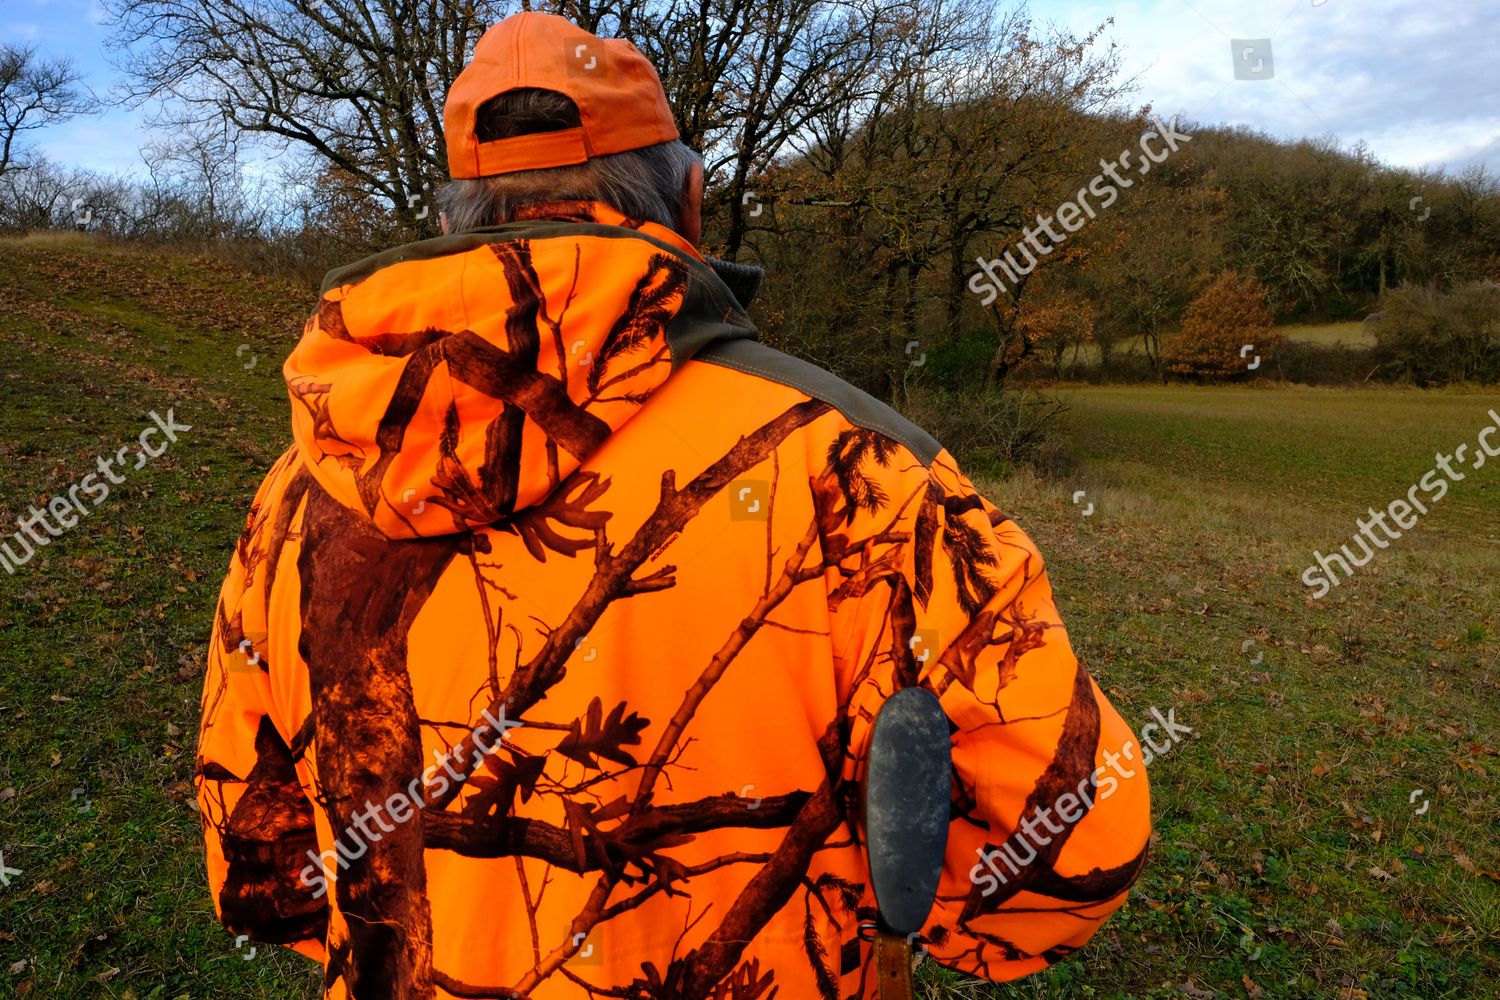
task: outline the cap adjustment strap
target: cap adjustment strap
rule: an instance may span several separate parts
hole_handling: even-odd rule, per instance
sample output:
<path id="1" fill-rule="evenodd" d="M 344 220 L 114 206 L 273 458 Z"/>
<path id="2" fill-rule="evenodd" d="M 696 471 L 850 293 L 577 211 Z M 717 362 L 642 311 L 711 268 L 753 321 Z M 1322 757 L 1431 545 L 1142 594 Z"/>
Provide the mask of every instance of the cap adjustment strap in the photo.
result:
<path id="1" fill-rule="evenodd" d="M 475 151 L 476 176 L 490 176 L 522 169 L 544 169 L 585 163 L 588 158 L 584 129 L 580 126 L 557 131 L 521 135 L 476 144 Z"/>

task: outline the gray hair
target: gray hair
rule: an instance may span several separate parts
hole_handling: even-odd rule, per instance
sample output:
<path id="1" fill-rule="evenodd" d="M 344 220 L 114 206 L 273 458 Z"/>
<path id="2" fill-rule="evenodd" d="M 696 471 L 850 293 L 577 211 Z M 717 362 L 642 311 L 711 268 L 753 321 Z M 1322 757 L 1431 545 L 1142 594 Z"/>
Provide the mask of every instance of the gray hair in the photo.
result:
<path id="1" fill-rule="evenodd" d="M 489 177 L 451 180 L 439 193 L 438 201 L 453 234 L 510 221 L 520 207 L 552 201 L 579 200 L 603 202 L 630 218 L 653 222 L 680 231 L 680 199 L 692 168 L 700 157 L 678 139 L 631 151 L 594 157 L 582 164 L 546 169 L 522 171 Z M 510 91 L 491 99 L 479 108 L 476 132 L 481 142 L 577 126 L 580 120 L 577 105 L 562 93 L 531 88 Z"/>

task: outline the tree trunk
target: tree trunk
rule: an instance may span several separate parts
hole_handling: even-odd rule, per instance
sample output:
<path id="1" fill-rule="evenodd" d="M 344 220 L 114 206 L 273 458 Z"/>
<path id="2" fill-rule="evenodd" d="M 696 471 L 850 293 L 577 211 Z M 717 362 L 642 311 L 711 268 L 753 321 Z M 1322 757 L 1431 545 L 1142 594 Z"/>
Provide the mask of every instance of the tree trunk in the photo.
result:
<path id="1" fill-rule="evenodd" d="M 432 920 L 427 902 L 422 812 L 378 838 L 362 836 L 355 819 L 372 805 L 406 793 L 424 769 L 421 729 L 406 668 L 407 632 L 464 537 L 394 542 L 316 487 L 308 493 L 300 567 L 303 628 L 299 647 L 308 668 L 316 736 L 316 767 L 320 794 L 338 843 L 345 845 L 347 865 L 337 875 L 335 889 L 340 909 L 349 919 L 349 945 L 330 957 L 326 983 L 342 980 L 350 995 L 363 1000 L 432 997 Z"/>

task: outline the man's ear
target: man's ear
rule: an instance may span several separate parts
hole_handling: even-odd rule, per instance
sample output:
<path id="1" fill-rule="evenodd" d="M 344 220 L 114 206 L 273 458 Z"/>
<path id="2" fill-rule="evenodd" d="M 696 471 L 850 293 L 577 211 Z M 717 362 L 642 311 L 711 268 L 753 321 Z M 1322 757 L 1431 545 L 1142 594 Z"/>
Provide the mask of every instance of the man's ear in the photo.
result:
<path id="1" fill-rule="evenodd" d="M 439 219 L 442 233 L 445 237 L 450 234 L 449 222 L 445 212 L 440 212 Z"/>
<path id="2" fill-rule="evenodd" d="M 700 246 L 702 234 L 702 208 L 704 181 L 704 169 L 700 160 L 692 165 L 685 181 L 679 204 L 680 234 L 695 247 Z"/>

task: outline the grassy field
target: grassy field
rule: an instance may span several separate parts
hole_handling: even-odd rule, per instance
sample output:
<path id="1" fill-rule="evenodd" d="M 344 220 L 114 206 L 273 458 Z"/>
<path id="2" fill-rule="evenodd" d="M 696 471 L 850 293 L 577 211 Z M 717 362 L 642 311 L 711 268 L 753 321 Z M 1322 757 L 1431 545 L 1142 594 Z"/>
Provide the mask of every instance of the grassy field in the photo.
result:
<path id="1" fill-rule="evenodd" d="M 1319 602 L 1297 579 L 1313 555 L 1348 542 L 1356 516 L 1404 495 L 1442 452 L 1473 440 L 1500 396 L 1380 391 L 1132 389 L 1075 390 L 1065 422 L 1075 466 L 1062 481 L 980 482 L 1042 545 L 1073 641 L 1123 714 L 1137 724 L 1168 708 L 1196 733 L 1152 765 L 1156 838 L 1148 868 L 1130 902 L 1083 953 L 1033 980 L 998 988 L 923 965 L 921 980 L 931 998 L 1493 997 L 1500 977 L 1500 689 L 1496 565 L 1500 558 L 1500 464 L 1469 473 L 1412 531 Z M 287 440 L 287 404 L 278 370 L 312 302 L 309 291 L 234 275 L 228 268 L 67 241 L 0 241 L 0 379 L 8 409 L 0 439 L 0 524 L 76 482 L 170 407 L 193 430 L 126 481 L 87 520 L 0 584 L 0 846 L 9 884 L 0 888 L 0 996 L 299 999 L 317 993 L 311 964 L 279 949 L 241 950 L 212 918 L 190 785 L 204 644 L 218 586 L 255 485 Z"/>
<path id="2" fill-rule="evenodd" d="M 1361 321 L 1332 323 L 1284 325 L 1277 330 L 1290 341 L 1316 344 L 1322 346 L 1338 346 L 1366 348 L 1376 345 L 1372 329 Z"/>

